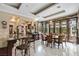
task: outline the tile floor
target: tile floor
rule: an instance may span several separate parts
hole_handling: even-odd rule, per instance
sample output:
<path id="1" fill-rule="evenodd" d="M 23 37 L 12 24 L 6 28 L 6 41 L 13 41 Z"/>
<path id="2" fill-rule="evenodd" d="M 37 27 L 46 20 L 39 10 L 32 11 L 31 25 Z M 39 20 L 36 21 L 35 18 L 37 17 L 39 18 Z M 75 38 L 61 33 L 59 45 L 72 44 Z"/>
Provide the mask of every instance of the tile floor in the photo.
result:
<path id="1" fill-rule="evenodd" d="M 53 46 L 52 48 L 48 47 L 46 47 L 46 45 L 41 43 L 41 40 L 37 40 L 35 43 L 35 52 L 33 48 L 34 47 L 30 47 L 30 56 L 79 56 L 79 45 L 74 44 L 70 43 L 67 42 L 66 46 L 64 42 L 63 45 L 64 43 L 64 48 L 61 47 L 61 45 L 59 49 L 55 46 L 56 47 Z M 19 50 L 17 50 L 17 56 L 21 56 L 21 54 Z M 14 52 L 15 47 L 14 46 L 12 53 L 13 51 L 12 55 L 14 56 L 15 50 Z M 32 46 L 32 43 L 31 44 Z"/>

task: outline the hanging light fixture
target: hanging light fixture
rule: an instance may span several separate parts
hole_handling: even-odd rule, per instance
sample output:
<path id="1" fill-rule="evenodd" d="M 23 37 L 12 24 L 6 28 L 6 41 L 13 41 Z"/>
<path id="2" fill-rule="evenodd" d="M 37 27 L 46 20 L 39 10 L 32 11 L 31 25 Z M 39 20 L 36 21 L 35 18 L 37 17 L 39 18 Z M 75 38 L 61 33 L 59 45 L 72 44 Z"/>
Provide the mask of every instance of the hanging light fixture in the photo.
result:
<path id="1" fill-rule="evenodd" d="M 33 21 L 31 25 L 34 26 L 34 22 Z"/>
<path id="2" fill-rule="evenodd" d="M 49 24 L 52 25 L 52 21 L 49 21 Z"/>

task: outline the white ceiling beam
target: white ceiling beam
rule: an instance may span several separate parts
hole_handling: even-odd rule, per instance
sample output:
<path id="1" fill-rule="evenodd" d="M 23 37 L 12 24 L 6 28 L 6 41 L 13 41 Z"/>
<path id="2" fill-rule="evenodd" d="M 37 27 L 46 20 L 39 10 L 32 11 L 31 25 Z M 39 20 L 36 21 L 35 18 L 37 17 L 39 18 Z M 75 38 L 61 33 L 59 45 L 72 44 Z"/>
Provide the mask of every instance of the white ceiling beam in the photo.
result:
<path id="1" fill-rule="evenodd" d="M 35 19 L 32 17 L 33 15 L 29 13 L 28 14 L 24 12 L 25 13 L 21 13 L 23 12 L 13 7 L 9 6 L 5 4 L 2 4 L 1 2 L 0 7 L 0 11 L 4 12 L 18 16 L 24 17 L 30 20 Z"/>

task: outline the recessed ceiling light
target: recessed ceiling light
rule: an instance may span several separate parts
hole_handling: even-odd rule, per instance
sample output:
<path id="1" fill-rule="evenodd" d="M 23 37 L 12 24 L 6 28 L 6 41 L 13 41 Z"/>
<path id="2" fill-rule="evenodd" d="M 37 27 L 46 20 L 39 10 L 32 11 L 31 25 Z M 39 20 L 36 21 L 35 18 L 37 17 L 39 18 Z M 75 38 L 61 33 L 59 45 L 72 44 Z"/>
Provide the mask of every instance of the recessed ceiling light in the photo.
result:
<path id="1" fill-rule="evenodd" d="M 25 6 L 28 7 L 28 5 Z"/>
<path id="2" fill-rule="evenodd" d="M 37 17 L 35 20 L 36 21 L 38 21 Z"/>
<path id="3" fill-rule="evenodd" d="M 57 6 L 57 8 L 60 8 L 60 6 Z"/>

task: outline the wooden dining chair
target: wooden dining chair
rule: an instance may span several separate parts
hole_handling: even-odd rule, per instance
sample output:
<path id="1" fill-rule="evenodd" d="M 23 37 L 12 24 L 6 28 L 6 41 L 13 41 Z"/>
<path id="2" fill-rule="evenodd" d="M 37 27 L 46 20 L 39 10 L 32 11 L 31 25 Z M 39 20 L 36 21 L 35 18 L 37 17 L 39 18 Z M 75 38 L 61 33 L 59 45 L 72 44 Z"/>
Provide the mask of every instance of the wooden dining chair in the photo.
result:
<path id="1" fill-rule="evenodd" d="M 28 39 L 26 38 L 20 38 L 19 41 L 19 43 L 21 39 L 22 43 L 20 45 L 16 46 L 15 51 L 15 56 L 17 52 L 17 50 L 20 50 L 21 51 L 21 55 L 24 56 L 27 54 L 28 56 L 29 54 L 28 50 L 29 52 L 29 46 Z"/>
<path id="2" fill-rule="evenodd" d="M 30 44 L 30 48 L 33 47 L 35 53 L 35 40 L 36 42 L 34 35 L 30 34 L 27 36 L 29 36 L 28 39 L 29 44 Z M 34 44 L 31 45 L 32 42 Z"/>
<path id="3" fill-rule="evenodd" d="M 42 39 L 42 43 L 43 45 L 45 41 L 46 43 L 46 35 L 45 34 L 41 34 Z"/>
<path id="4" fill-rule="evenodd" d="M 61 43 L 62 45 L 62 49 L 63 47 L 63 36 L 59 36 L 58 41 L 58 49 L 60 45 Z"/>
<path id="5" fill-rule="evenodd" d="M 62 44 L 62 48 L 63 48 L 63 44 L 64 40 L 66 45 L 66 42 L 65 35 L 64 34 L 60 34 L 59 36 L 59 40 L 58 49 L 61 43 Z"/>
<path id="6" fill-rule="evenodd" d="M 52 38 L 52 34 L 50 33 L 51 34 L 47 35 L 47 48 L 49 44 L 50 46 L 51 44 L 51 49 L 52 47 L 52 40 L 53 42 Z"/>
<path id="7" fill-rule="evenodd" d="M 58 37 L 54 38 L 55 39 L 54 42 L 54 47 L 57 42 L 58 45 L 58 49 L 61 43 L 62 45 L 62 49 L 63 47 L 63 41 L 64 35 L 63 37 L 60 33 L 60 35 L 54 35 Z"/>
<path id="8" fill-rule="evenodd" d="M 65 44 L 66 47 L 67 45 L 67 36 L 65 35 L 63 35 L 63 41 Z"/>

